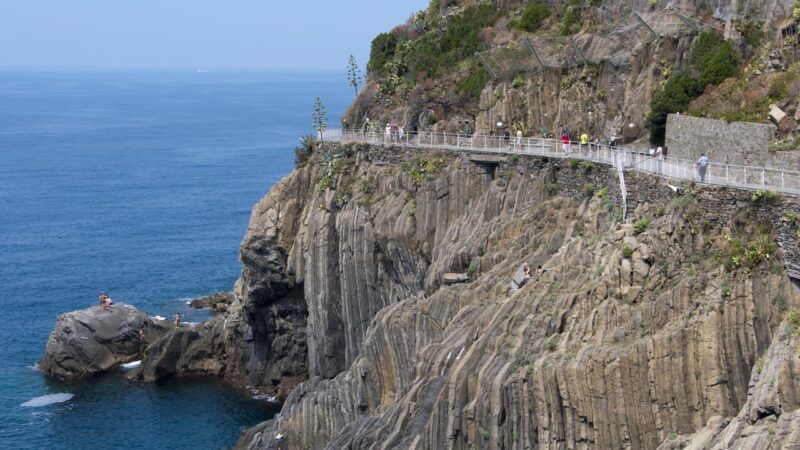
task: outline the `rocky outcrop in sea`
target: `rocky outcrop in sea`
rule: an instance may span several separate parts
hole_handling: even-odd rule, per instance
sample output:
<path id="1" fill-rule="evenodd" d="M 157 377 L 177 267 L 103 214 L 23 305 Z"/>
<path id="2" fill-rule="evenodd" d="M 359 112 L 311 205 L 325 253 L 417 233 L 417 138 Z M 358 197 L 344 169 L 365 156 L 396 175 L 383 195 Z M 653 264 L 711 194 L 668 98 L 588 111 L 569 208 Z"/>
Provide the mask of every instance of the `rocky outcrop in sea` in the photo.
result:
<path id="1" fill-rule="evenodd" d="M 59 316 L 55 327 L 48 340 L 43 358 L 38 364 L 39 369 L 45 374 L 63 381 L 72 381 L 109 371 L 123 364 L 140 359 L 148 346 L 156 341 L 170 327 L 167 322 L 153 318 L 130 305 L 116 304 L 111 307 L 94 306 L 88 309 L 67 313 Z"/>

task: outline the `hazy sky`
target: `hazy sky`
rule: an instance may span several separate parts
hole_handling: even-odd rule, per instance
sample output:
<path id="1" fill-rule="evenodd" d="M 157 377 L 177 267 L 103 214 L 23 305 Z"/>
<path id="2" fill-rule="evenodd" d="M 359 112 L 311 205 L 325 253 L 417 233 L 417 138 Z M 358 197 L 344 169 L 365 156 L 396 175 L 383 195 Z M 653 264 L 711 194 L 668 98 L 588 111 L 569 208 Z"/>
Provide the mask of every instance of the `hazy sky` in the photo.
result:
<path id="1" fill-rule="evenodd" d="M 161 68 L 292 68 L 345 69 L 348 55 L 355 54 L 362 66 L 366 64 L 371 40 L 377 34 L 405 21 L 411 13 L 428 5 L 427 0 L 85 0 L 0 0 L 0 67 L 28 67 L 109 68 L 126 67 Z"/>

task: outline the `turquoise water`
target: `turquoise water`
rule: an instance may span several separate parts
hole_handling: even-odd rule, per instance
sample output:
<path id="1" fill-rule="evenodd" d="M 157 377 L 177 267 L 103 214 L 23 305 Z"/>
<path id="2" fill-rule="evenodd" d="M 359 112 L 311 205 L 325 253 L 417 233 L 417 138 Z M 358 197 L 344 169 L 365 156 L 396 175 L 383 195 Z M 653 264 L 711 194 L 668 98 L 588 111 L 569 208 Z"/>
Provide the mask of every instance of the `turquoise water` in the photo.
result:
<path id="1" fill-rule="evenodd" d="M 0 305 L 3 321 L 0 334 L 0 448 L 71 449 L 75 448 L 212 449 L 231 447 L 242 428 L 272 417 L 276 407 L 210 379 L 176 380 L 157 387 L 128 384 L 118 373 L 67 386 L 44 378 L 34 369 L 58 314 L 92 305 L 99 290 L 153 314 L 187 313 L 189 322 L 204 320 L 204 313 L 187 311 L 187 299 L 231 288 L 240 270 L 238 247 L 247 225 L 250 210 L 271 185 L 291 170 L 297 137 L 309 131 L 314 98 L 321 96 L 335 123 L 352 97 L 343 74 L 273 73 L 113 72 L 0 72 Z M 20 405 L 41 396 L 65 393 L 74 395 L 67 401 L 32 407 Z M 32 403 L 48 403 L 47 398 Z"/>

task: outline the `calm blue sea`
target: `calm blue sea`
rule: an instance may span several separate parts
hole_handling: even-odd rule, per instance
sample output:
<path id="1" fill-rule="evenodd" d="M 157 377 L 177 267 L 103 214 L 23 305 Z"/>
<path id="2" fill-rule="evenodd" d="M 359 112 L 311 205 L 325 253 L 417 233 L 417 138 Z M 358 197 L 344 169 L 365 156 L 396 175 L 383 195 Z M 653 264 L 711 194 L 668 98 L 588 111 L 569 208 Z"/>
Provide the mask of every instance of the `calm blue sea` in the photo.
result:
<path id="1" fill-rule="evenodd" d="M 271 417 L 276 408 L 213 380 L 174 381 L 160 386 L 128 384 L 118 373 L 67 386 L 45 379 L 34 369 L 58 314 L 93 305 L 99 290 L 150 313 L 163 315 L 186 310 L 186 300 L 231 288 L 239 273 L 238 246 L 246 229 L 251 207 L 293 166 L 293 149 L 300 135 L 309 132 L 314 98 L 319 95 L 328 108 L 331 123 L 336 123 L 353 95 L 343 74 L 192 72 L 20 72 L 0 72 L 0 322 L 0 449 L 75 449 L 214 449 L 231 447 L 241 429 Z M 25 408 L 22 404 L 44 395 L 72 393 L 70 401 Z M 190 313 L 188 320 L 203 320 L 203 313 Z"/>

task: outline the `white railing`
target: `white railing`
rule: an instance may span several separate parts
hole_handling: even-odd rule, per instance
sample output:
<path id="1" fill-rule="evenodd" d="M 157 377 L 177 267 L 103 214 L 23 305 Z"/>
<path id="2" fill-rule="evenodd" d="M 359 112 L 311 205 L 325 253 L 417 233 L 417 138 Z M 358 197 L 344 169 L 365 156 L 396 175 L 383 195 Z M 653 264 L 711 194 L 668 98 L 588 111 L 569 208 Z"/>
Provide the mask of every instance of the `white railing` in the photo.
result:
<path id="1" fill-rule="evenodd" d="M 377 145 L 391 145 L 489 153 L 531 155 L 588 161 L 615 166 L 620 165 L 626 169 L 678 180 L 689 180 L 704 184 L 751 190 L 765 190 L 800 196 L 800 172 L 775 168 L 755 167 L 722 164 L 711 162 L 707 167 L 704 179 L 701 181 L 698 167 L 695 161 L 667 157 L 659 160 L 642 151 L 599 144 L 581 144 L 574 142 L 564 145 L 560 140 L 537 138 L 522 138 L 498 136 L 453 134 L 432 132 L 402 133 L 365 132 L 336 129 L 329 129 L 322 134 L 323 140 L 338 142 L 356 142 Z"/>

